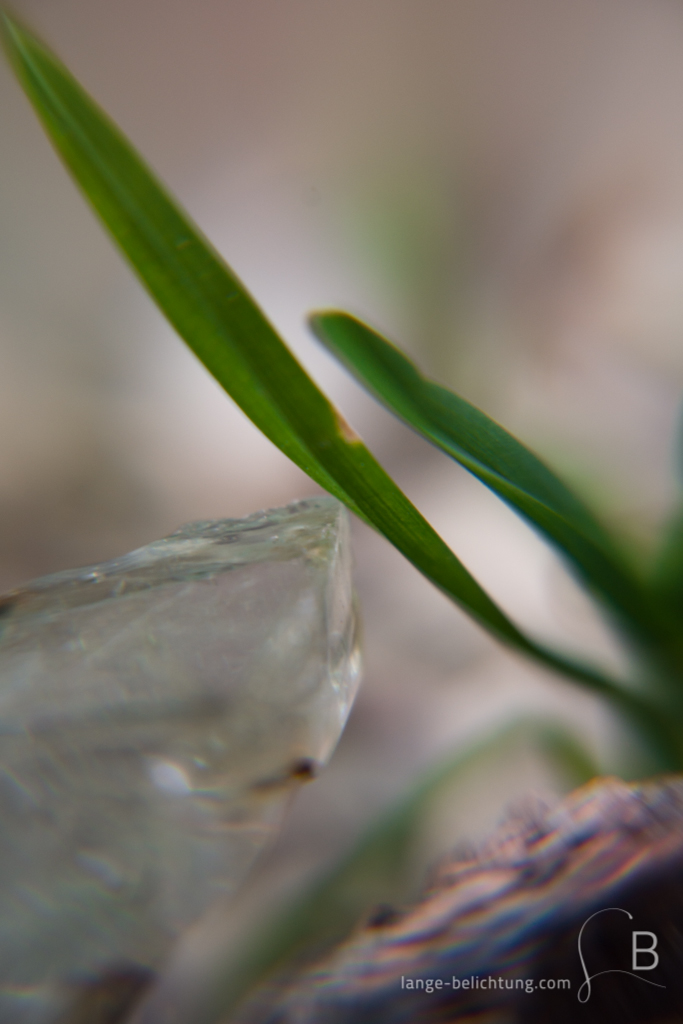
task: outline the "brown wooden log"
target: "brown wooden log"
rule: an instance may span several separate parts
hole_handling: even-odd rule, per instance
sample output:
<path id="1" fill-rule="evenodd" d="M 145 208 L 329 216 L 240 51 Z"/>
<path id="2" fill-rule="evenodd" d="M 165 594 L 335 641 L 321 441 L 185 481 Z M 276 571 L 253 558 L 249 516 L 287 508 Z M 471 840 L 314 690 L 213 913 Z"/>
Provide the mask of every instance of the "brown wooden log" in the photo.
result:
<path id="1" fill-rule="evenodd" d="M 326 961 L 300 975 L 284 989 L 252 1002 L 239 1019 L 255 1024 L 434 1024 L 451 1021 L 485 1024 L 603 1024 L 671 1024 L 683 1021 L 683 779 L 667 778 L 634 786 L 606 777 L 577 790 L 554 809 L 523 815 L 507 822 L 474 854 L 450 857 L 438 868 L 422 901 L 402 913 L 380 912 Z M 657 938 L 653 954 L 644 950 L 656 940 L 644 934 L 634 940 L 643 949 L 633 962 L 633 932 L 650 932 Z M 579 956 L 579 935 L 585 970 Z"/>

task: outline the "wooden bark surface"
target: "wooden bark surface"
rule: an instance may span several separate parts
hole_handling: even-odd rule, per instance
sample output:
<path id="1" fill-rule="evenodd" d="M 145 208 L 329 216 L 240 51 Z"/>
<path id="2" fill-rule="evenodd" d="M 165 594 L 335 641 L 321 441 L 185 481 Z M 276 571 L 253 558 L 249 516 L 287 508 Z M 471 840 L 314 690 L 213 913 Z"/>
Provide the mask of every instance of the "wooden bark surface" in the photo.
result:
<path id="1" fill-rule="evenodd" d="M 482 1024 L 555 1024 L 611 1022 L 622 1024 L 672 1024 L 683 1019 L 683 780 L 671 777 L 633 786 L 612 778 L 600 779 L 574 792 L 554 809 L 523 815 L 506 823 L 473 855 L 449 858 L 440 865 L 419 904 L 399 914 L 379 913 L 324 962 L 294 979 L 287 988 L 252 1001 L 239 1018 L 250 1024 L 429 1024 L 454 1020 Z M 653 971 L 632 970 L 632 931 L 655 933 L 659 962 Z M 594 914 L 582 933 L 582 950 L 588 974 L 593 975 L 588 1000 L 578 1001 L 588 992 L 578 950 L 580 927 Z M 540 981 L 567 979 L 570 989 L 541 990 Z M 428 979 L 442 982 L 441 990 L 426 991 Z M 480 987 L 464 987 L 464 980 L 478 978 Z M 639 967 L 655 959 L 641 953 Z M 640 937 L 638 945 L 652 944 L 652 938 Z M 409 978 L 415 986 L 420 978 L 425 987 L 406 987 Z"/>

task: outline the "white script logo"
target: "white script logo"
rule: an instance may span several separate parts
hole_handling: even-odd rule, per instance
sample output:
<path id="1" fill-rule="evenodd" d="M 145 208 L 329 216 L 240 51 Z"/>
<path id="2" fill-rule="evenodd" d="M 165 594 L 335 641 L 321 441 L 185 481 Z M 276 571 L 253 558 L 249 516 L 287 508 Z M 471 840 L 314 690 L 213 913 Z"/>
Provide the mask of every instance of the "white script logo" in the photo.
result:
<path id="1" fill-rule="evenodd" d="M 580 930 L 578 940 L 578 950 L 585 979 L 578 991 L 577 995 L 579 1002 L 586 1003 L 591 995 L 591 981 L 600 976 L 612 973 L 620 973 L 629 975 L 656 987 L 665 988 L 665 986 L 654 982 L 633 972 L 642 971 L 649 971 L 655 969 L 659 962 L 659 955 L 656 951 L 658 940 L 657 936 L 652 931 L 632 931 L 632 951 L 631 970 L 612 969 L 600 971 L 593 975 L 588 973 L 582 950 L 582 941 L 583 933 L 588 923 L 598 915 L 610 911 L 616 911 L 626 914 L 629 919 L 633 921 L 633 915 L 621 908 L 611 907 L 596 912 L 585 921 Z"/>

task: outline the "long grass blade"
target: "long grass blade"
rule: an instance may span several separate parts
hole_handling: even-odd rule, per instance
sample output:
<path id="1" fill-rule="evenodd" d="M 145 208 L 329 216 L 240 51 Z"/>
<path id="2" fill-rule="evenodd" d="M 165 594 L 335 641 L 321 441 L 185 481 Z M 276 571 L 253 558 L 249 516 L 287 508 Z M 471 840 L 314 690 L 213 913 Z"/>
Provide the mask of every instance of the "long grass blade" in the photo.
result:
<path id="1" fill-rule="evenodd" d="M 672 741 L 667 720 L 648 702 L 594 668 L 543 646 L 525 635 L 493 601 L 382 468 L 294 358 L 243 285 L 146 166 L 133 147 L 48 48 L 7 13 L 0 13 L 3 41 L 16 74 L 64 163 L 162 312 L 209 371 L 262 432 L 311 477 L 382 534 L 433 583 L 498 639 L 613 701 L 655 740 L 667 765 L 677 758 L 678 743 Z"/>
<path id="2" fill-rule="evenodd" d="M 27 30 L 6 14 L 2 17 L 5 43 L 16 72 L 57 151 L 154 300 L 192 350 L 260 430 L 313 479 L 390 539 L 415 565 L 487 627 L 516 646 L 521 636 L 388 476 L 299 365 L 237 277 L 158 182 L 120 132 L 88 96 L 55 56 Z"/>
<path id="3" fill-rule="evenodd" d="M 572 565 L 590 589 L 600 595 L 630 630 L 658 643 L 663 631 L 661 610 L 621 554 L 612 539 L 590 510 L 543 462 L 502 427 L 464 399 L 422 376 L 414 365 L 391 343 L 359 320 L 347 314 L 333 311 L 313 315 L 310 325 L 318 338 L 376 398 L 406 423 L 470 471 L 544 535 Z"/>

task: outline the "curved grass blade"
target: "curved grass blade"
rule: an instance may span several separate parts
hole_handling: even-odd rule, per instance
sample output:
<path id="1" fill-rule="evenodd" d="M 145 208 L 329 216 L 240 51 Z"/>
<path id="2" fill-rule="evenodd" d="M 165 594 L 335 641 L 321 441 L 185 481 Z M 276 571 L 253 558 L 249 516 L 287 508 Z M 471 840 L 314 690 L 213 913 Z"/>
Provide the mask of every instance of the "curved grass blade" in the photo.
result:
<path id="1" fill-rule="evenodd" d="M 502 642 L 610 699 L 650 738 L 668 767 L 680 763 L 680 743 L 667 718 L 653 704 L 591 667 L 541 645 L 523 634 L 493 601 L 390 478 L 300 366 L 239 280 L 151 173 L 134 149 L 48 48 L 6 13 L 0 13 L 3 41 L 15 71 L 59 155 L 161 311 L 209 371 L 262 432 L 311 477 L 382 534 L 434 584 Z"/>
<path id="2" fill-rule="evenodd" d="M 422 571 L 487 627 L 516 645 L 521 636 L 386 474 L 358 438 L 298 364 L 239 280 L 157 181 L 121 133 L 87 95 L 55 56 L 26 29 L 6 14 L 2 16 L 6 45 L 16 72 L 57 151 L 153 298 L 183 339 L 258 428 L 313 479 L 386 536 Z"/>
<path id="3" fill-rule="evenodd" d="M 424 817 L 442 793 L 491 756 L 498 756 L 521 745 L 533 744 L 562 780 L 567 791 L 599 775 L 599 769 L 581 743 L 565 728 L 554 722 L 516 721 L 437 764 L 371 826 L 351 850 L 337 865 L 266 919 L 240 946 L 239 954 L 218 977 L 210 1011 L 199 1024 L 225 1018 L 246 995 L 271 975 L 318 957 L 340 941 L 371 911 L 415 899 L 414 851 Z"/>
<path id="4" fill-rule="evenodd" d="M 488 416 L 457 395 L 422 376 L 413 364 L 394 346 L 375 331 L 348 314 L 334 311 L 315 314 L 309 320 L 316 336 L 376 398 L 401 419 L 475 475 L 535 527 L 571 562 L 586 584 L 604 600 L 628 627 L 643 639 L 660 641 L 663 631 L 662 615 L 654 608 L 652 597 L 624 560 L 607 531 L 572 491 L 536 456 Z"/>

